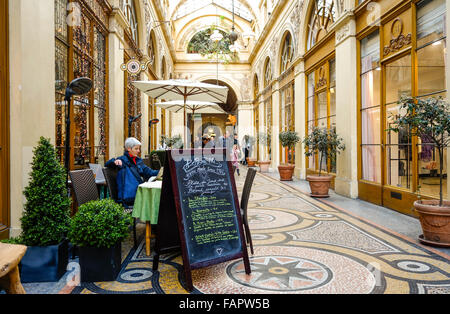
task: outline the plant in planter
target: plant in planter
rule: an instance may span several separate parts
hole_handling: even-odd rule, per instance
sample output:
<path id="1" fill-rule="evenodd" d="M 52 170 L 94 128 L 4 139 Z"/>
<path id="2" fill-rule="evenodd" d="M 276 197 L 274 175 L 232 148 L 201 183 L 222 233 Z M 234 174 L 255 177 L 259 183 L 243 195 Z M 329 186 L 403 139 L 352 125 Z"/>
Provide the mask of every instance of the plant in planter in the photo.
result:
<path id="1" fill-rule="evenodd" d="M 261 145 L 268 148 L 268 152 L 264 149 L 263 159 L 258 161 L 258 163 L 261 172 L 268 172 L 269 170 L 269 166 L 271 162 L 270 157 L 269 158 L 271 151 L 271 134 L 269 133 L 263 132 L 259 132 L 258 135 L 258 140 Z"/>
<path id="2" fill-rule="evenodd" d="M 444 149 L 450 145 L 450 105 L 441 98 L 434 98 L 418 99 L 410 97 L 403 97 L 398 103 L 400 106 L 399 110 L 402 114 L 390 117 L 392 120 L 391 126 L 387 131 L 399 132 L 403 129 L 409 130 L 411 135 L 421 138 L 426 137 L 438 152 L 439 160 L 439 200 L 426 200 L 420 199 L 414 202 L 414 207 L 419 214 L 419 218 L 423 231 L 423 235 L 419 237 L 420 241 L 426 244 L 445 246 L 450 246 L 450 201 L 443 200 L 443 179 Z"/>
<path id="3" fill-rule="evenodd" d="M 305 149 L 305 155 L 309 157 L 319 154 L 319 175 L 308 175 L 307 179 L 310 185 L 311 191 L 311 196 L 316 197 L 329 197 L 328 191 L 332 178 L 330 175 L 322 176 L 321 175 L 323 160 L 327 160 L 328 156 L 331 159 L 336 158 L 336 155 L 345 149 L 345 145 L 343 143 L 343 139 L 337 135 L 335 128 L 330 129 L 314 127 L 309 135 L 304 138 L 303 142 Z"/>
<path id="4" fill-rule="evenodd" d="M 183 141 L 181 135 L 176 135 L 172 137 L 164 136 L 166 135 L 161 135 L 161 139 L 160 141 L 161 145 L 170 148 L 182 148 L 183 146 Z"/>
<path id="5" fill-rule="evenodd" d="M 132 223 L 132 219 L 130 215 L 124 212 L 124 208 L 119 204 L 110 199 L 104 199 L 89 202 L 82 205 L 75 216 L 71 218 L 68 237 L 71 242 L 79 248 L 81 281 L 86 282 L 109 281 L 115 280 L 121 269 L 121 241 L 127 237 L 129 233 L 129 227 Z"/>
<path id="6" fill-rule="evenodd" d="M 292 152 L 295 146 L 301 139 L 298 135 L 297 132 L 291 131 L 284 131 L 286 132 L 281 132 L 279 135 L 280 142 L 283 147 L 287 147 L 289 151 L 291 151 Z M 287 164 L 280 164 L 278 167 L 280 175 L 280 180 L 285 181 L 292 181 L 292 177 L 294 170 L 295 166 L 293 163 L 289 163 Z M 293 161 L 291 159 L 290 162 L 292 162 Z"/>
<path id="7" fill-rule="evenodd" d="M 66 183 L 66 172 L 57 159 L 55 150 L 49 139 L 41 137 L 38 144 L 34 149 L 34 156 L 31 164 L 32 168 L 29 185 L 23 190 L 26 201 L 21 222 L 22 233 L 14 242 L 29 246 L 19 266 L 22 282 L 49 282 L 58 281 L 66 271 L 68 260 L 68 243 L 65 238 L 68 231 L 70 216 L 70 207 L 71 201 L 67 194 Z"/>

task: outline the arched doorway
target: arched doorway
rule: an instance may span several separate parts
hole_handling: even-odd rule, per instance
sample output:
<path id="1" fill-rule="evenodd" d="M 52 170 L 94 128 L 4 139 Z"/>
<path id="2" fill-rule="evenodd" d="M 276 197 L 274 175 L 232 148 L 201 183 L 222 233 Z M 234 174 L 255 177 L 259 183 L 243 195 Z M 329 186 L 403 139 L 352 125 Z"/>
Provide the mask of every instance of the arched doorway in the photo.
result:
<path id="1" fill-rule="evenodd" d="M 235 92 L 231 86 L 224 82 L 219 80 L 209 79 L 201 82 L 205 83 L 229 87 L 228 90 L 227 102 L 219 104 L 226 113 L 222 114 L 188 114 L 188 121 L 190 121 L 194 144 L 199 142 L 203 135 L 214 135 L 217 142 L 226 132 L 228 130 L 231 137 L 235 131 L 234 127 L 227 124 L 229 115 L 237 116 L 237 97 Z"/>

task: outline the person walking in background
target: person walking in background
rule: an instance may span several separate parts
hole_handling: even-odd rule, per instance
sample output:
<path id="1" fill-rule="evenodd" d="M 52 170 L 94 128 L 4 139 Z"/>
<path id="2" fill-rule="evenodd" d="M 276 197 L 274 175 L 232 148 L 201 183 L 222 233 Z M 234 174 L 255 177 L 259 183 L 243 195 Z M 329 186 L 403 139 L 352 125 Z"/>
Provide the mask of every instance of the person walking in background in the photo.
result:
<path id="1" fill-rule="evenodd" d="M 250 144 L 249 135 L 246 135 L 243 137 L 242 144 L 241 148 L 242 147 L 244 151 L 244 159 L 243 157 L 242 163 L 243 165 L 247 165 L 247 160 L 249 156 L 250 146 Z"/>
<path id="2" fill-rule="evenodd" d="M 240 176 L 239 167 L 239 156 L 240 152 L 239 148 L 237 144 L 234 144 L 233 147 L 231 154 L 231 159 L 233 167 L 236 171 L 238 175 L 239 176 Z"/>

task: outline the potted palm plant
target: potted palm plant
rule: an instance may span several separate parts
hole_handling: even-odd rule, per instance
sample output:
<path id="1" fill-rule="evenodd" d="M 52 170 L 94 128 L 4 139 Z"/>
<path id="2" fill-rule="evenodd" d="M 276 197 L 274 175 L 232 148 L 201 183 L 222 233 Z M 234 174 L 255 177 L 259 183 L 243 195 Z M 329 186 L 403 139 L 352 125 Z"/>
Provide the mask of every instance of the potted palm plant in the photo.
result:
<path id="1" fill-rule="evenodd" d="M 121 242 L 129 235 L 129 227 L 132 223 L 132 219 L 130 215 L 124 212 L 122 205 L 118 204 L 111 199 L 105 199 L 88 202 L 80 206 L 76 215 L 71 219 L 68 237 L 71 243 L 79 248 L 80 278 L 82 282 L 114 281 L 119 273 L 121 268 Z"/>
<path id="2" fill-rule="evenodd" d="M 271 143 L 271 137 L 270 133 L 263 132 L 259 132 L 258 135 L 258 139 L 260 144 L 268 148 L 269 152 L 268 153 L 265 149 L 264 151 L 262 160 L 258 160 L 258 166 L 260 167 L 260 171 L 263 172 L 268 172 L 269 170 L 269 166 L 271 162 L 269 155 L 270 155 Z"/>
<path id="3" fill-rule="evenodd" d="M 332 178 L 332 176 L 328 175 L 322 176 L 321 174 L 323 161 L 329 157 L 334 158 L 339 153 L 345 149 L 345 145 L 343 143 L 343 139 L 338 136 L 334 127 L 329 129 L 325 128 L 314 127 L 308 136 L 304 138 L 303 142 L 305 149 L 305 155 L 309 157 L 319 154 L 319 171 L 318 175 L 308 175 L 306 178 L 310 185 L 311 192 L 311 196 L 316 197 L 329 197 L 328 193 Z"/>
<path id="4" fill-rule="evenodd" d="M 283 147 L 287 147 L 289 151 L 293 152 L 295 145 L 300 141 L 300 137 L 298 136 L 297 132 L 293 131 L 280 132 L 279 136 L 280 142 Z M 289 163 L 280 164 L 278 167 L 279 172 L 281 181 L 292 181 L 292 177 L 295 167 L 293 160 L 289 160 Z"/>
<path id="5" fill-rule="evenodd" d="M 441 98 L 429 97 L 431 98 L 421 99 L 410 97 L 403 97 L 398 103 L 401 114 L 395 116 L 391 116 L 392 121 L 391 126 L 387 131 L 393 131 L 398 133 L 402 129 L 406 129 L 410 131 L 412 136 L 416 136 L 420 138 L 427 137 L 428 139 L 438 152 L 439 160 L 439 200 L 426 200 L 420 199 L 414 202 L 414 208 L 418 212 L 423 232 L 419 239 L 422 243 L 443 246 L 450 246 L 450 201 L 443 199 L 443 180 L 444 150 L 450 143 L 450 107 L 448 103 Z"/>
<path id="6" fill-rule="evenodd" d="M 21 233 L 19 237 L 7 240 L 9 243 L 22 244 L 28 247 L 26 252 L 19 265 L 21 281 L 25 283 L 32 282 L 56 282 L 65 274 L 68 262 L 68 242 L 66 238 L 69 225 L 71 201 L 67 194 L 66 185 L 66 172 L 57 159 L 55 150 L 49 139 L 41 137 L 38 144 L 33 150 L 34 155 L 31 165 L 30 182 L 24 190 L 26 201 L 21 219 Z"/>

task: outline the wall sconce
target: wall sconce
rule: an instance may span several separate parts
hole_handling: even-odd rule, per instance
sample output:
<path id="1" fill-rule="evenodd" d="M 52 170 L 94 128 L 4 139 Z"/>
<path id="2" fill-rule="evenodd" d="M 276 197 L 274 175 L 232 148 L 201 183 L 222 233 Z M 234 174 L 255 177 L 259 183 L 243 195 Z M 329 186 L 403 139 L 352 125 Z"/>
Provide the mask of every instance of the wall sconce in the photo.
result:
<path id="1" fill-rule="evenodd" d="M 250 43 L 250 39 L 255 38 L 255 34 L 253 33 L 244 33 L 243 32 L 242 37 L 244 41 L 244 47 L 246 48 L 248 47 Z"/>

